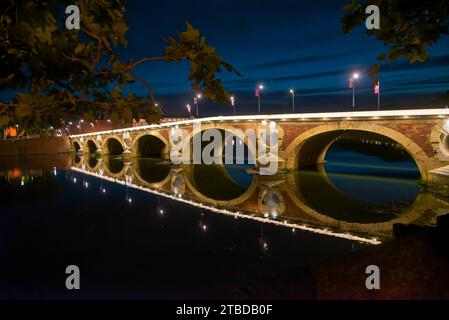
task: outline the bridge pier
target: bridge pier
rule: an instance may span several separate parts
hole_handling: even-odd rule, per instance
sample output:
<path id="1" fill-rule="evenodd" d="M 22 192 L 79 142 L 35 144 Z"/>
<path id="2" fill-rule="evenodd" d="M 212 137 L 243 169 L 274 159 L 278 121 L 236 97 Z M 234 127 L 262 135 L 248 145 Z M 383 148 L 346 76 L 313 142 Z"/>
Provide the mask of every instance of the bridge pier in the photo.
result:
<path id="1" fill-rule="evenodd" d="M 125 149 L 121 155 L 124 161 L 128 161 L 132 159 L 133 158 L 133 154 L 131 150 L 127 149 L 126 150 Z"/>
<path id="2" fill-rule="evenodd" d="M 100 156 L 104 155 L 103 154 L 103 149 L 102 148 L 98 148 L 95 152 L 95 155 Z"/>

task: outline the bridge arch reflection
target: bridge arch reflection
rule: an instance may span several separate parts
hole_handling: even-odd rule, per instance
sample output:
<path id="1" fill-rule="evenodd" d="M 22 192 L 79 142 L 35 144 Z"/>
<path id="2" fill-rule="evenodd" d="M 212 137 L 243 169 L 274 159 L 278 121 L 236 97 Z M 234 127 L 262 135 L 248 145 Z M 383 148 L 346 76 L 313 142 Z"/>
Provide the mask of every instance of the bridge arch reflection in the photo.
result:
<path id="1" fill-rule="evenodd" d="M 227 206 L 228 205 L 237 205 L 247 200 L 254 192 L 257 186 L 256 179 L 253 178 L 248 186 L 241 185 L 230 175 L 224 165 L 182 165 L 185 184 L 187 185 L 189 191 L 198 199 L 202 202 L 211 204 Z"/>
<path id="2" fill-rule="evenodd" d="M 80 163 L 74 163 L 72 169 L 76 172 L 88 174 L 133 188 L 149 192 L 178 201 L 228 215 L 233 215 L 291 228 L 295 228 L 318 233 L 345 238 L 351 238 L 370 243 L 378 243 L 372 238 L 381 239 L 388 239 L 392 234 L 392 227 L 394 223 L 411 223 L 426 225 L 434 223 L 437 215 L 448 210 L 449 206 L 447 201 L 423 190 L 419 190 L 416 198 L 395 215 L 382 214 L 378 217 L 374 216 L 367 216 L 362 219 L 345 216 L 344 211 L 330 211 L 329 208 L 313 201 L 308 193 L 314 190 L 301 173 L 280 173 L 274 176 L 254 176 L 251 184 L 244 193 L 234 199 L 226 200 L 214 198 L 212 194 L 203 194 L 204 190 L 200 190 L 192 179 L 193 166 L 186 165 L 176 166 L 167 165 L 168 172 L 165 177 L 161 174 L 159 178 L 147 182 L 141 175 L 145 168 L 139 166 L 139 161 L 125 162 L 105 157 L 94 171 L 87 169 L 86 158 Z M 314 182 L 318 187 L 322 201 L 326 193 L 334 194 L 334 201 L 341 202 L 341 206 L 349 206 L 348 201 L 353 201 L 351 207 L 360 208 L 360 202 L 350 198 L 338 189 L 324 171 L 317 171 L 315 175 Z M 118 162 L 112 166 L 115 170 L 110 169 L 113 162 Z"/>
<path id="3" fill-rule="evenodd" d="M 133 159 L 132 163 L 134 178 L 138 180 L 141 184 L 150 187 L 157 187 L 165 184 L 169 181 L 170 177 L 170 173 L 171 167 L 169 163 L 154 159 Z"/>
<path id="4" fill-rule="evenodd" d="M 119 159 L 114 158 L 110 157 L 104 157 L 104 162 L 103 160 L 104 165 L 103 167 L 104 171 L 108 176 L 120 179 L 121 178 L 123 177 L 125 170 L 125 163 Z"/>
<path id="5" fill-rule="evenodd" d="M 419 192 L 419 187 L 412 181 L 379 177 L 369 177 L 347 174 L 334 174 L 328 175 L 323 166 L 319 166 L 316 170 L 312 169 L 299 171 L 294 173 L 295 184 L 297 188 L 297 196 L 306 205 L 318 212 L 324 213 L 326 216 L 351 223 L 363 223 L 367 224 L 384 222 L 393 220 L 405 213 L 415 200 Z M 381 203 L 377 203 L 372 199 L 376 196 L 373 194 L 374 188 L 370 186 L 376 183 L 387 186 L 388 190 L 394 189 L 397 191 L 406 189 L 407 193 L 406 197 L 400 197 L 389 192 L 393 201 L 390 203 L 388 199 Z M 342 180 L 342 187 L 344 183 L 357 185 L 358 192 L 371 194 L 371 196 L 365 197 L 370 199 L 364 199 L 355 192 L 351 194 L 346 192 L 346 190 L 335 185 L 334 180 Z M 322 199 L 325 194 L 325 201 Z"/>

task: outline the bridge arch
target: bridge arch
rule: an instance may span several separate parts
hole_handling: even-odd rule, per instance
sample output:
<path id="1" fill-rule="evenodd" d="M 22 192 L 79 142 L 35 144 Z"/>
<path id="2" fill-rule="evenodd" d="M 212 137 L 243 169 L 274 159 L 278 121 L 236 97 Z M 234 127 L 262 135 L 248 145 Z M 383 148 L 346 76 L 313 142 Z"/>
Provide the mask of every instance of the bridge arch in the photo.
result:
<path id="1" fill-rule="evenodd" d="M 98 149 L 97 143 L 92 139 L 88 139 L 87 141 L 86 139 L 85 148 L 83 149 L 87 150 L 89 154 L 94 154 Z"/>
<path id="2" fill-rule="evenodd" d="M 192 145 L 194 136 L 203 132 L 208 129 L 216 129 L 221 131 L 228 132 L 232 134 L 245 144 L 249 152 L 248 156 L 252 158 L 254 162 L 256 162 L 257 156 L 257 146 L 247 139 L 246 134 L 237 128 L 233 127 L 228 124 L 221 124 L 213 123 L 211 124 L 203 124 L 199 127 L 194 127 L 192 131 L 188 135 L 185 143 Z M 193 157 L 193 152 L 191 152 L 191 157 Z M 256 138 L 257 140 L 257 135 Z M 224 144 L 223 147 L 224 149 Z"/>
<path id="3" fill-rule="evenodd" d="M 77 141 L 76 140 L 72 142 L 73 146 L 73 147 L 76 153 L 78 153 L 81 149 L 81 144 Z"/>
<path id="4" fill-rule="evenodd" d="M 154 132 L 143 132 L 138 134 L 133 138 L 132 151 L 133 155 L 139 157 L 167 158 L 169 153 L 169 144 L 165 137 L 163 137 L 160 133 Z"/>
<path id="5" fill-rule="evenodd" d="M 429 165 L 430 161 L 429 157 L 425 154 L 424 150 L 408 137 L 397 131 L 384 126 L 375 124 L 343 123 L 336 123 L 318 126 L 303 133 L 294 139 L 286 149 L 287 159 L 287 169 L 295 169 L 306 166 L 323 163 L 327 152 L 330 147 L 339 136 L 349 131 L 370 132 L 389 138 L 405 149 L 414 160 L 420 172 L 422 179 L 427 180 L 428 176 L 428 171 L 431 169 Z"/>
<path id="6" fill-rule="evenodd" d="M 111 136 L 107 138 L 106 137 L 104 144 L 104 154 L 107 155 L 119 155 L 123 153 L 126 149 L 124 141 L 118 136 Z"/>

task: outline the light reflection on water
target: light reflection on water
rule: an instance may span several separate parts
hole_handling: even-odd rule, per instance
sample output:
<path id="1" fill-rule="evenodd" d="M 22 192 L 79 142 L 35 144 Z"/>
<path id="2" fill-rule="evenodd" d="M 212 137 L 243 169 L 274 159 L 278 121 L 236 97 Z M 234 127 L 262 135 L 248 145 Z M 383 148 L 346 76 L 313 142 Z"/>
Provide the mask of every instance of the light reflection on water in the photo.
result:
<path id="1" fill-rule="evenodd" d="M 0 296 L 4 297 L 14 291 L 17 297 L 26 297 L 32 288 L 36 294 L 52 292 L 61 296 L 60 279 L 53 277 L 70 264 L 79 264 L 88 281 L 84 289 L 92 295 L 120 297 L 125 290 L 139 297 L 175 297 L 186 291 L 201 290 L 207 287 L 242 283 L 248 279 L 289 276 L 302 267 L 363 248 L 362 242 L 335 236 L 331 234 L 351 235 L 369 240 L 376 238 L 386 242 L 391 236 L 392 222 L 431 224 L 435 212 L 446 205 L 421 189 L 411 165 L 393 163 L 404 170 L 395 170 L 377 159 L 362 158 L 366 166 L 347 166 L 348 161 L 361 162 L 357 155 L 342 151 L 329 159 L 325 166 L 263 177 L 247 173 L 248 166 L 175 166 L 159 159 L 133 159 L 125 162 L 117 158 L 46 160 L 34 166 L 31 160 L 15 167 L 7 164 L 0 167 L 3 173 L 1 198 L 4 209 L 0 217 L 0 261 L 10 261 L 0 267 L 1 274 L 9 274 L 8 282 L 1 277 Z M 238 212 L 243 216 L 223 215 L 209 212 L 208 208 Z M 42 265 L 31 272 L 23 267 L 33 260 L 43 261 Z M 313 233 L 312 230 L 327 230 L 329 235 Z M 293 229 L 293 225 L 305 226 L 303 230 Z M 148 194 L 144 189 L 156 191 Z M 55 163 L 59 170 L 54 174 Z M 266 224 L 263 219 L 275 222 Z"/>
<path id="2" fill-rule="evenodd" d="M 292 172 L 280 172 L 273 176 L 259 176 L 249 172 L 251 166 L 243 165 L 189 165 L 173 166 L 167 161 L 146 158 L 123 161 L 116 157 L 104 158 L 92 164 L 90 159 L 77 159 L 73 167 L 76 172 L 124 183 L 139 189 L 170 197 L 187 199 L 192 205 L 206 206 L 212 211 L 230 214 L 234 212 L 246 214 L 253 217 L 282 221 L 289 227 L 302 226 L 313 227 L 320 232 L 329 229 L 343 237 L 349 234 L 363 238 L 370 242 L 371 239 L 387 239 L 391 237 L 392 225 L 396 223 L 412 223 L 426 210 L 435 205 L 435 201 L 429 201 L 430 195 L 423 193 L 418 182 L 419 173 L 414 163 L 404 162 L 390 163 L 375 157 L 339 149 L 329 152 L 326 165 Z M 367 165 L 348 166 L 349 159 L 355 163 L 363 163 Z M 429 219 L 420 223 L 431 223 Z"/>

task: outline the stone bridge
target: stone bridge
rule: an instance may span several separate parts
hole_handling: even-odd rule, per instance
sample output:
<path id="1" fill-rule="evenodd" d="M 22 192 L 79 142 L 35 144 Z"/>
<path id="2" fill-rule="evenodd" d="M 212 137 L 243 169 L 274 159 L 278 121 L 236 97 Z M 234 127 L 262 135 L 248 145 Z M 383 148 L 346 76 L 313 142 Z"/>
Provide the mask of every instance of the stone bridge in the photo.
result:
<path id="1" fill-rule="evenodd" d="M 424 181 L 431 180 L 433 172 L 439 172 L 449 164 L 449 109 L 419 109 L 417 110 L 404 110 L 324 113 L 292 114 L 213 117 L 98 132 L 70 136 L 73 150 L 80 154 L 98 153 L 113 155 L 121 154 L 125 157 L 158 156 L 168 160 L 174 142 L 170 138 L 170 129 L 177 128 L 185 129 L 189 134 L 187 139 L 191 140 L 198 133 L 209 128 L 214 128 L 232 133 L 244 142 L 258 163 L 256 146 L 248 142 L 242 133 L 249 129 L 260 130 L 268 127 L 278 129 L 278 140 L 279 151 L 276 156 L 280 169 L 295 169 L 323 162 L 327 151 L 334 141 L 344 135 L 353 134 L 382 137 L 400 146 L 407 151 L 414 160 Z M 199 123 L 202 129 L 195 129 Z"/>

